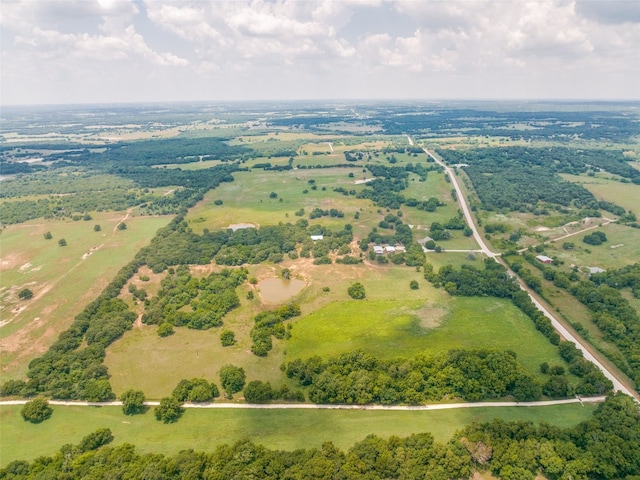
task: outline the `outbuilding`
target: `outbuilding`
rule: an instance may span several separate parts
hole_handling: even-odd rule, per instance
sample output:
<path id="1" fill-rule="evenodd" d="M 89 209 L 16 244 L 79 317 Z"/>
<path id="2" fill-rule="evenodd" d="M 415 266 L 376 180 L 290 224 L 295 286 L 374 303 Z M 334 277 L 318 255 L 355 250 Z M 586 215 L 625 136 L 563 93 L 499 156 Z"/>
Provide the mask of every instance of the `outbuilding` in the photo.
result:
<path id="1" fill-rule="evenodd" d="M 545 264 L 549 264 L 553 262 L 553 259 L 547 256 L 543 255 L 537 255 L 536 258 L 539 261 Z"/>
<path id="2" fill-rule="evenodd" d="M 377 245 L 373 247 L 374 252 L 376 255 L 380 255 L 384 254 L 384 248 L 381 246 Z"/>
<path id="3" fill-rule="evenodd" d="M 323 235 L 311 235 L 310 237 L 312 241 L 316 241 L 323 240 Z"/>

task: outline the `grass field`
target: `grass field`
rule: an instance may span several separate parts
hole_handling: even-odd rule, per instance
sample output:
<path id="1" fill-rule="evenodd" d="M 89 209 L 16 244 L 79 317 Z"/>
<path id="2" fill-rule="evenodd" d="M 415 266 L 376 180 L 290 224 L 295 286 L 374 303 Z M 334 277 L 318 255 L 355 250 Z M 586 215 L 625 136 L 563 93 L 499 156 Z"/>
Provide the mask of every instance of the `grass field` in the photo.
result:
<path id="1" fill-rule="evenodd" d="M 95 298 L 122 266 L 126 264 L 142 246 L 146 245 L 154 235 L 156 230 L 169 222 L 170 217 L 131 217 L 126 219 L 127 230 L 117 230 L 116 226 L 125 216 L 124 212 L 93 214 L 93 220 L 87 222 L 57 221 L 38 220 L 7 227 L 2 233 L 1 294 L 3 308 L 2 319 L 7 322 L 0 330 L 2 378 L 19 378 L 23 376 L 30 360 L 44 352 L 63 330 L 67 328 L 84 306 Z M 33 300 L 18 301 L 17 292 L 23 288 L 30 288 L 34 294 Z M 57 243 L 60 238 L 66 238 L 67 246 L 61 248 Z M 48 231 L 52 233 L 53 239 L 46 241 L 42 235 Z M 101 232 L 94 232 L 94 224 L 101 224 Z"/>
<path id="2" fill-rule="evenodd" d="M 290 360 L 318 355 L 325 358 L 358 349 L 383 357 L 410 357 L 419 354 L 435 354 L 454 349 L 493 348 L 504 350 L 513 349 L 517 351 L 519 362 L 533 374 L 539 373 L 539 363 L 564 364 L 556 350 L 534 327 L 530 320 L 508 301 L 492 298 L 454 297 L 449 299 L 440 298 L 423 300 L 409 303 L 390 300 L 384 301 L 363 301 L 337 302 L 329 305 L 295 323 L 292 330 L 292 337 L 287 343 L 286 357 Z M 518 348 L 514 344 L 514 338 L 518 338 Z"/>
<path id="3" fill-rule="evenodd" d="M 638 214 L 638 206 L 640 202 L 640 186 L 630 183 L 623 183 L 609 179 L 610 174 L 599 174 L 595 177 L 591 177 L 584 175 L 574 175 L 562 174 L 561 176 L 566 180 L 580 184 L 592 193 L 599 199 L 603 199 L 621 206 L 628 210 L 631 210 Z"/>
<path id="4" fill-rule="evenodd" d="M 627 226 L 615 224 L 610 224 L 600 228 L 546 245 L 547 256 L 557 256 L 560 260 L 564 261 L 566 266 L 576 265 L 580 267 L 598 267 L 606 269 L 616 269 L 640 261 L 640 243 L 638 239 L 640 231 Z M 598 246 L 585 244 L 582 240 L 585 235 L 597 230 L 605 232 L 608 241 Z M 572 250 L 563 250 L 562 243 L 566 241 L 574 242 L 576 248 Z"/>
<path id="5" fill-rule="evenodd" d="M 21 406 L 0 406 L 0 421 L 2 425 L 2 449 L 0 453 L 0 467 L 16 459 L 32 460 L 41 455 L 51 455 L 58 451 L 63 443 L 78 443 L 83 437 L 100 428 L 110 428 L 115 436 L 114 444 L 132 443 L 143 453 L 155 453 L 174 454 L 181 450 L 190 448 L 200 451 L 212 451 L 219 445 L 247 439 L 274 449 L 290 450 L 317 447 L 328 440 L 344 450 L 373 432 L 385 438 L 393 435 L 402 436 L 428 431 L 440 442 L 446 442 L 455 431 L 474 421 L 490 421 L 496 418 L 550 423 L 562 427 L 570 427 L 588 419 L 596 407 L 592 405 L 569 404 L 560 406 L 519 408 L 515 407 L 423 411 L 307 410 L 203 410 L 189 409 L 177 423 L 166 425 L 156 421 L 152 411 L 136 416 L 125 416 L 119 407 L 55 407 L 52 417 L 41 424 L 35 425 L 25 422 L 19 414 Z"/>
<path id="6" fill-rule="evenodd" d="M 260 303 L 259 295 L 252 301 L 247 300 L 244 293 L 249 287 L 245 285 L 238 290 L 242 305 L 225 317 L 223 327 L 202 331 L 177 328 L 174 335 L 164 338 L 157 335 L 155 326 L 141 326 L 130 331 L 108 348 L 105 363 L 108 366 L 114 391 L 118 394 L 129 388 L 142 389 L 148 397 L 157 399 L 169 394 L 182 378 L 203 377 L 218 381 L 218 371 L 222 365 L 232 364 L 244 367 L 248 380 L 259 379 L 270 381 L 275 385 L 288 382 L 278 367 L 284 360 L 288 342 L 273 340 L 274 347 L 267 357 L 257 357 L 250 352 L 251 340 L 249 334 L 253 324 L 253 318 L 259 311 L 274 307 Z M 446 295 L 427 284 L 414 268 L 393 266 L 363 265 L 313 265 L 310 259 L 299 259 L 294 261 L 288 260 L 277 266 L 269 265 L 259 265 L 250 267 L 250 275 L 259 279 L 275 277 L 281 268 L 290 268 L 293 275 L 305 280 L 307 286 L 293 300 L 300 304 L 304 316 L 334 302 L 350 302 L 346 289 L 354 281 L 359 280 L 365 283 L 368 297 L 382 301 L 397 300 L 399 305 L 403 302 L 413 304 L 426 296 Z M 220 344 L 219 335 L 222 328 L 231 329 L 235 334 L 237 342 L 234 346 L 223 348 Z M 420 280 L 422 289 L 411 290 L 408 283 L 413 279 Z M 331 292 L 323 292 L 323 288 L 328 286 Z M 294 318 L 293 323 L 300 321 Z"/>

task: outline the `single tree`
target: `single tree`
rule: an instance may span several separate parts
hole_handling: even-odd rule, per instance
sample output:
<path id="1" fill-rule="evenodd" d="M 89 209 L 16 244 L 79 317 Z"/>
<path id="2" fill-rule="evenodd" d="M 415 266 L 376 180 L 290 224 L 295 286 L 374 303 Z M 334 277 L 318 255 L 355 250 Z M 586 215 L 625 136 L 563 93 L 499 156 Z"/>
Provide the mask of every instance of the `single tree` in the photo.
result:
<path id="1" fill-rule="evenodd" d="M 235 335 L 233 331 L 227 330 L 223 330 L 220 335 L 220 337 L 221 343 L 223 347 L 235 345 Z"/>
<path id="2" fill-rule="evenodd" d="M 366 296 L 365 288 L 364 287 L 361 283 L 357 282 L 353 284 L 348 288 L 348 294 L 354 299 L 364 299 Z"/>
<path id="3" fill-rule="evenodd" d="M 24 420 L 34 423 L 40 423 L 52 416 L 53 410 L 46 399 L 42 398 L 35 398 L 34 400 L 27 402 L 21 410 L 21 414 Z"/>
<path id="4" fill-rule="evenodd" d="M 123 403 L 122 408 L 125 415 L 133 415 L 145 412 L 146 408 L 144 404 L 145 400 L 145 396 L 142 391 L 138 390 L 129 389 L 120 396 L 120 399 Z"/>
<path id="5" fill-rule="evenodd" d="M 226 365 L 221 368 L 219 373 L 222 387 L 229 395 L 236 393 L 242 390 L 245 384 L 246 375 L 243 369 L 232 365 Z"/>
<path id="6" fill-rule="evenodd" d="M 94 226 L 94 231 L 97 232 L 101 231 L 101 225 L 97 224 L 95 225 Z"/>
<path id="7" fill-rule="evenodd" d="M 63 247 L 67 245 L 66 239 L 62 238 L 58 241 L 59 246 Z"/>
<path id="8" fill-rule="evenodd" d="M 48 240 L 53 238 L 53 237 L 50 231 L 48 231 L 44 233 L 44 239 Z"/>
<path id="9" fill-rule="evenodd" d="M 410 287 L 412 290 L 416 290 L 419 289 L 419 283 L 415 280 L 411 280 L 410 283 Z"/>
<path id="10" fill-rule="evenodd" d="M 165 397 L 161 399 L 160 404 L 156 407 L 154 412 L 157 420 L 166 423 L 172 423 L 177 421 L 181 416 L 184 412 L 184 408 L 181 406 L 180 402 L 173 397 Z"/>
<path id="11" fill-rule="evenodd" d="M 123 222 L 122 222 L 118 224 L 117 229 L 120 230 L 125 230 L 127 229 L 127 225 Z"/>
<path id="12" fill-rule="evenodd" d="M 168 322 L 164 322 L 158 326 L 157 332 L 160 337 L 166 337 L 172 335 L 174 332 L 173 325 Z"/>
<path id="13" fill-rule="evenodd" d="M 24 288 L 18 292 L 18 298 L 22 300 L 28 300 L 32 298 L 33 298 L 33 293 L 30 289 L 26 288 Z"/>

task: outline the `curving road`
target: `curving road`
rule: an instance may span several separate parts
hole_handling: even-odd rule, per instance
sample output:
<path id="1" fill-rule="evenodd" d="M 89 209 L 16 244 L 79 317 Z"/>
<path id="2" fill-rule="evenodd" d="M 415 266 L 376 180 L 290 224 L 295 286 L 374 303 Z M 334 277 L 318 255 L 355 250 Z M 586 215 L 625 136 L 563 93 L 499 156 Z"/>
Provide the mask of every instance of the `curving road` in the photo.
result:
<path id="1" fill-rule="evenodd" d="M 336 410 L 378 410 L 401 411 L 457 409 L 466 408 L 499 407 L 536 407 L 580 403 L 600 403 L 605 401 L 606 396 L 584 397 L 561 400 L 530 402 L 482 402 L 422 405 L 415 406 L 399 405 L 359 405 L 299 404 L 258 404 L 236 403 L 186 403 L 181 406 L 185 408 L 204 409 L 313 409 Z M 117 401 L 111 402 L 60 401 L 50 399 L 49 404 L 56 406 L 84 406 L 91 407 L 122 406 L 122 402 Z M 0 406 L 7 405 L 25 405 L 29 400 L 10 400 L 8 401 L 0 401 Z M 144 402 L 145 406 L 157 406 L 161 402 L 155 401 Z"/>
<path id="2" fill-rule="evenodd" d="M 573 335 L 536 297 L 527 285 L 522 282 L 519 278 L 499 256 L 499 254 L 492 252 L 483 241 L 474 222 L 467 204 L 452 168 L 451 168 L 435 156 L 426 148 L 422 147 L 426 154 L 435 161 L 438 165 L 442 166 L 449 177 L 455 189 L 458 201 L 460 205 L 468 225 L 472 228 L 474 238 L 481 248 L 482 252 L 489 257 L 497 261 L 507 268 L 509 274 L 517 279 L 521 289 L 526 291 L 535 306 L 549 319 L 556 330 L 564 339 L 571 342 L 581 351 L 586 359 L 598 367 L 602 372 L 613 384 L 615 391 L 619 391 L 634 398 L 636 402 L 640 402 L 640 395 L 628 386 L 622 381 L 602 363 L 596 357 L 593 352 L 582 338 Z"/>

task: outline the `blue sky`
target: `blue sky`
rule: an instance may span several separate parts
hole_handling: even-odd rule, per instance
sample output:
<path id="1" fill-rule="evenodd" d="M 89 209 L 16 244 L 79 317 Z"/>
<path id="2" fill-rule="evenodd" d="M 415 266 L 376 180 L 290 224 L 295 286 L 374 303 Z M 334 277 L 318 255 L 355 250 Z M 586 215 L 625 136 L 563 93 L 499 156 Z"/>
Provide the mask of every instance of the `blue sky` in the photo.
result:
<path id="1" fill-rule="evenodd" d="M 350 99 L 640 99 L 640 2 L 636 0 L 487 1 L 483 0 L 393 1 L 360 0 L 258 1 L 1 0 L 0 19 L 2 45 L 0 99 L 2 104 L 144 102 L 148 101 Z"/>

